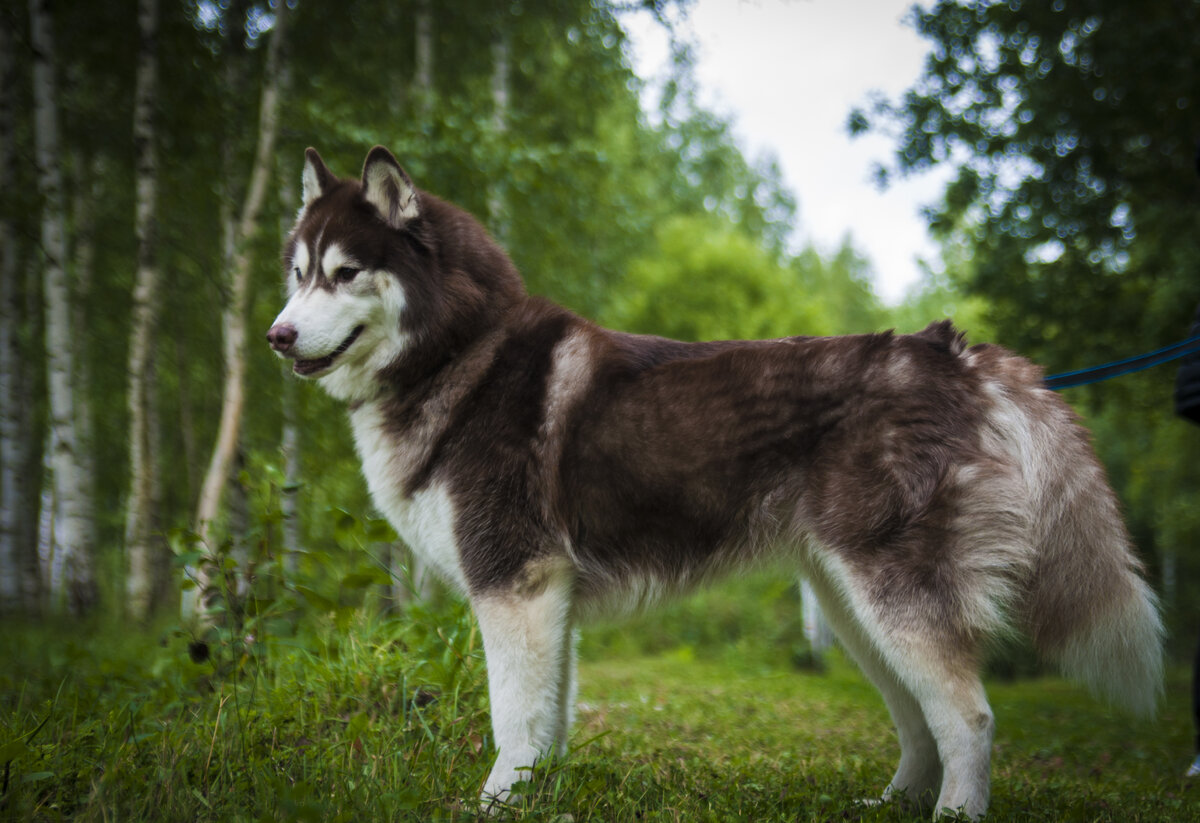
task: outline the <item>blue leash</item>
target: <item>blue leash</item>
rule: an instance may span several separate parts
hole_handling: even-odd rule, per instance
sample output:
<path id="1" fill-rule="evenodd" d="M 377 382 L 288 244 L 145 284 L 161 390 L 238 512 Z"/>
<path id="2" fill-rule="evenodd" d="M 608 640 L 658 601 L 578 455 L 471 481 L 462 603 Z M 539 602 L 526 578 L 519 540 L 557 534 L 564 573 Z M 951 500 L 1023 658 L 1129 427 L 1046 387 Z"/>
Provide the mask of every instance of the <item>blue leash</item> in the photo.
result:
<path id="1" fill-rule="evenodd" d="M 1149 368 L 1192 354 L 1200 353 L 1200 334 L 1158 350 L 1130 358 L 1080 370 L 1053 375 L 1045 378 L 1046 389 L 1058 390 L 1091 384 Z"/>

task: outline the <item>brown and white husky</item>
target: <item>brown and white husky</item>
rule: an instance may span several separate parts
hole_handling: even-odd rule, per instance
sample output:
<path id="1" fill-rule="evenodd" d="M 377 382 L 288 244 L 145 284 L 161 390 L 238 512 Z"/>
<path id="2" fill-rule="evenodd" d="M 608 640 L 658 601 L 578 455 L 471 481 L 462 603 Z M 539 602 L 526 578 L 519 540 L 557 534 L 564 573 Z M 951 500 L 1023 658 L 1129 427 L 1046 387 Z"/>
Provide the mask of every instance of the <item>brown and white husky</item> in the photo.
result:
<path id="1" fill-rule="evenodd" d="M 301 212 L 284 249 L 288 300 L 266 337 L 275 351 L 346 404 L 372 498 L 410 547 L 471 601 L 485 647 L 497 758 L 482 791 L 486 802 L 502 801 L 535 760 L 566 751 L 575 691 L 574 626 L 598 613 L 628 610 L 767 559 L 788 564 L 810 580 L 841 644 L 882 692 L 898 731 L 902 758 L 882 797 L 903 792 L 932 809 L 983 815 L 988 803 L 993 719 L 979 674 L 991 640 L 1023 631 L 1043 656 L 1105 697 L 1140 712 L 1152 711 L 1161 687 L 1161 622 L 1106 478 L 1073 412 L 1043 384 L 1040 369 L 998 346 L 968 346 L 947 320 L 918 333 L 690 343 L 605 330 L 548 301 L 528 295 L 510 259 L 469 214 L 415 187 L 386 148 L 370 151 L 360 181 L 335 178 L 314 149 L 306 151 Z"/>

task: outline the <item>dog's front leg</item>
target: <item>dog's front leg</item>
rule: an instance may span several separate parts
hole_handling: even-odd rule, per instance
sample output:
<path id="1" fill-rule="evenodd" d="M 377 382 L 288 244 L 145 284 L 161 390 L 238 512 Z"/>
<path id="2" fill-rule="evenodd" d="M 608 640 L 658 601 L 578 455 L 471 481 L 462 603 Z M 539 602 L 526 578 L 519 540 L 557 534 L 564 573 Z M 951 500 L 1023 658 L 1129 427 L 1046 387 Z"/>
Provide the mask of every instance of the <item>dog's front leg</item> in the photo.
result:
<path id="1" fill-rule="evenodd" d="M 492 722 L 498 757 L 482 791 L 484 803 L 511 801 L 511 788 L 540 758 L 561 749 L 565 711 L 562 701 L 569 698 L 571 688 L 561 680 L 572 670 L 569 626 L 571 585 L 568 579 L 553 579 L 534 592 L 511 590 L 484 593 L 471 599 L 482 634 L 487 666 Z"/>

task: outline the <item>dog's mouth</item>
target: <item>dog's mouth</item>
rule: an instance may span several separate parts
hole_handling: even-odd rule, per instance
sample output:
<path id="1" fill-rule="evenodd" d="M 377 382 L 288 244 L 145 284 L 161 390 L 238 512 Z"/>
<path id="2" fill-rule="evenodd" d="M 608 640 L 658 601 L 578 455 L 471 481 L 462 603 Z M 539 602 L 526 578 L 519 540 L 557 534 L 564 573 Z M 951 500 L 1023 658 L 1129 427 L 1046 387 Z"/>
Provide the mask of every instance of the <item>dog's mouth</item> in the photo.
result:
<path id="1" fill-rule="evenodd" d="M 305 376 L 310 376 L 329 369 L 337 358 L 350 348 L 366 327 L 359 324 L 339 346 L 330 353 L 319 358 L 309 359 L 296 359 L 293 364 L 293 372 L 298 375 Z"/>

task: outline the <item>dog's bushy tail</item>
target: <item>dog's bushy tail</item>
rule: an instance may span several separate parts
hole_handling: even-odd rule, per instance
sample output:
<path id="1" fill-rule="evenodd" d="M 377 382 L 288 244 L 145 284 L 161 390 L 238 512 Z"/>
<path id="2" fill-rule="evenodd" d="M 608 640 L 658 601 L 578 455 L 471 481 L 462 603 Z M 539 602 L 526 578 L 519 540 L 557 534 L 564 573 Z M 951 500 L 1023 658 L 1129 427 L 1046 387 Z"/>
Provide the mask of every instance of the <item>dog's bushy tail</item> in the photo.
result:
<path id="1" fill-rule="evenodd" d="M 1085 432 L 1064 402 L 1041 391 L 1045 415 L 1038 423 L 1050 459 L 1037 461 L 1042 469 L 1033 473 L 1034 501 L 1041 513 L 1035 528 L 1035 558 L 1027 588 L 1026 624 L 1036 649 L 1048 660 L 1058 665 L 1064 675 L 1085 685 L 1096 695 L 1144 717 L 1154 713 L 1162 688 L 1162 654 L 1163 628 L 1157 599 L 1144 577 L 1144 568 L 1133 549 L 1115 497 Z"/>

